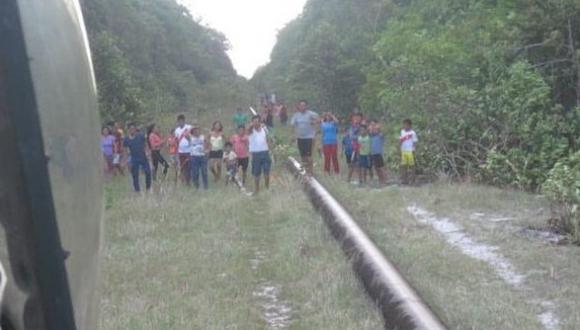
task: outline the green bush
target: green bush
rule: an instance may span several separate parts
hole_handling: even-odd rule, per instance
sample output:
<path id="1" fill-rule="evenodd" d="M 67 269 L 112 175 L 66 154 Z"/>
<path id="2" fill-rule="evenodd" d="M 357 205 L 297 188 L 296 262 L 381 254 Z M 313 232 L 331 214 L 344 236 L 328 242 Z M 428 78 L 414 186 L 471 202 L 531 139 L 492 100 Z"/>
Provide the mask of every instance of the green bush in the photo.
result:
<path id="1" fill-rule="evenodd" d="M 543 191 L 552 201 L 554 210 L 560 219 L 565 230 L 572 234 L 575 241 L 580 243 L 580 210 L 578 210 L 580 203 L 580 151 L 567 158 L 560 160 L 549 173 L 546 181 L 543 185 Z"/>

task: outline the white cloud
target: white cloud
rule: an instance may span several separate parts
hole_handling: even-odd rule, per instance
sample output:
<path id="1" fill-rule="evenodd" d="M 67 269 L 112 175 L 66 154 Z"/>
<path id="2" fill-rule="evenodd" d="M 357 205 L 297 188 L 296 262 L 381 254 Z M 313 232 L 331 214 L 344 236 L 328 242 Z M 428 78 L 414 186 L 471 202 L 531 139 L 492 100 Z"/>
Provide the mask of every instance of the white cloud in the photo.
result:
<path id="1" fill-rule="evenodd" d="M 229 55 L 236 69 L 240 75 L 250 78 L 258 67 L 268 62 L 271 51 L 276 41 L 277 32 L 287 23 L 301 13 L 306 0 L 177 0 L 188 8 L 194 17 L 200 19 L 204 23 L 225 34 L 231 45 Z"/>

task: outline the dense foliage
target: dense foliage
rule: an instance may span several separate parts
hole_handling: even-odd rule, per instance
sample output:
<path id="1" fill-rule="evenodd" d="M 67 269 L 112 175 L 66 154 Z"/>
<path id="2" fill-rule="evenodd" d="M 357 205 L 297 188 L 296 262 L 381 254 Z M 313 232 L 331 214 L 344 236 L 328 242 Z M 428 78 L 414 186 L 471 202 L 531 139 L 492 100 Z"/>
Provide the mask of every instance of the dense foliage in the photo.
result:
<path id="1" fill-rule="evenodd" d="M 294 102 L 302 98 L 308 98 L 317 108 L 348 112 L 357 106 L 359 93 L 365 81 L 363 69 L 371 60 L 373 56 L 370 46 L 377 40 L 379 29 L 383 26 L 387 16 L 389 6 L 387 2 L 372 0 L 309 0 L 306 5 L 303 14 L 280 31 L 277 43 L 271 55 L 271 62 L 257 71 L 252 81 L 260 90 L 268 92 L 276 92 L 288 102 Z"/>
<path id="2" fill-rule="evenodd" d="M 82 5 L 90 41 L 99 92 L 101 116 L 105 120 L 146 120 L 156 117 L 162 112 L 201 111 L 230 106 L 235 102 L 248 102 L 252 94 L 245 79 L 238 77 L 226 53 L 228 45 L 223 34 L 196 23 L 186 8 L 171 0 L 84 0 Z"/>
<path id="3" fill-rule="evenodd" d="M 580 152 L 577 152 L 568 158 L 564 158 L 558 162 L 550 172 L 546 181 L 543 186 L 543 190 L 554 203 L 554 210 L 559 216 L 563 223 L 564 228 L 568 231 L 574 233 L 574 240 L 580 243 Z"/>
<path id="4" fill-rule="evenodd" d="M 419 154 L 422 170 L 432 174 L 438 173 L 533 190 L 539 189 L 555 163 L 577 150 L 580 136 L 580 51 L 577 46 L 580 42 L 580 2 L 572 0 L 504 0 L 401 0 L 397 1 L 379 0 L 309 0 L 303 14 L 280 32 L 271 63 L 257 73 L 253 81 L 259 89 L 272 89 L 291 100 L 304 96 L 321 108 L 345 114 L 358 106 L 366 113 L 383 120 L 393 142 L 402 118 L 411 117 L 421 138 Z M 391 145 L 390 159 L 396 168 L 396 146 Z"/>

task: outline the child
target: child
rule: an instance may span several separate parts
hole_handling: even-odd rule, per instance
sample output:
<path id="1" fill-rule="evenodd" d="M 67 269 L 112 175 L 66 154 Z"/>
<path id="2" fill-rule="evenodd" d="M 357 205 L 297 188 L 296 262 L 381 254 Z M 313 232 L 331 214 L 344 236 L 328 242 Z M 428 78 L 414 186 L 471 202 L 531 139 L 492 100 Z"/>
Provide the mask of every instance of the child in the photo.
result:
<path id="1" fill-rule="evenodd" d="M 345 139 L 346 137 L 347 141 L 343 140 L 343 145 L 350 139 L 351 145 L 349 150 L 353 150 L 349 154 L 347 161 L 349 165 L 348 181 L 350 184 L 355 170 L 358 168 L 360 146 L 358 142 L 358 137 L 360 133 L 360 122 L 363 117 L 359 114 L 354 114 L 351 118 L 351 124 L 346 133 Z"/>
<path id="2" fill-rule="evenodd" d="M 230 142 L 226 142 L 224 147 L 224 151 L 223 160 L 225 164 L 226 168 L 226 178 L 225 183 L 227 187 L 229 181 L 235 182 L 236 178 L 237 171 L 238 165 L 238 157 L 236 153 L 232 150 L 233 144 Z"/>
<path id="3" fill-rule="evenodd" d="M 415 145 L 418 141 L 418 138 L 416 132 L 412 130 L 412 121 L 409 119 L 405 119 L 403 122 L 403 129 L 401 132 L 400 140 L 401 150 L 401 184 L 413 184 L 415 179 L 414 177 L 415 171 L 415 156 L 414 158 Z"/>
<path id="4" fill-rule="evenodd" d="M 360 128 L 360 134 L 358 138 L 358 144 L 360 145 L 359 156 L 359 184 L 363 185 L 367 182 L 367 178 L 369 170 L 371 169 L 370 158 L 371 140 L 369 135 L 367 126 L 361 125 Z"/>
<path id="5" fill-rule="evenodd" d="M 372 139 L 373 126 L 378 125 L 378 121 L 375 119 L 366 119 L 365 121 L 367 122 L 366 126 L 368 127 L 369 135 Z M 371 182 L 374 178 L 374 174 L 373 171 L 374 167 L 373 164 L 372 153 L 370 157 L 369 155 L 370 170 L 369 168 L 369 179 Z"/>
<path id="6" fill-rule="evenodd" d="M 122 163 L 123 145 L 124 136 L 123 135 L 123 130 L 115 129 L 113 133 L 115 139 L 113 147 L 114 152 L 113 159 L 113 170 L 115 175 L 119 174 L 124 176 L 124 168 Z"/>
<path id="7" fill-rule="evenodd" d="M 386 185 L 386 176 L 384 170 L 384 160 L 383 156 L 384 148 L 384 136 L 381 132 L 381 129 L 379 124 L 375 122 L 371 128 L 371 157 L 371 165 L 375 170 L 377 174 L 380 185 Z"/>

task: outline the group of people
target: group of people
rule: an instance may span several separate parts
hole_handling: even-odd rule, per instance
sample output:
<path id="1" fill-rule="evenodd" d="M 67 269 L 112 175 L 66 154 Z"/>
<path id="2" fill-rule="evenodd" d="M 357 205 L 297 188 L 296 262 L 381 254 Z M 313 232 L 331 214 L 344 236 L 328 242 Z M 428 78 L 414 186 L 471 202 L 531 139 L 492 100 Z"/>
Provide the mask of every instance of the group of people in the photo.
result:
<path id="1" fill-rule="evenodd" d="M 176 127 L 164 138 L 158 125 L 152 123 L 144 130 L 139 130 L 133 122 L 127 126 L 127 135 L 112 135 L 109 126 L 104 127 L 101 138 L 101 146 L 105 162 L 105 173 L 113 173 L 116 164 L 121 168 L 127 165 L 132 176 L 133 187 L 136 192 L 140 191 L 140 174 L 144 173 L 146 189 L 149 190 L 156 179 L 159 166 L 163 166 L 163 177 L 167 176 L 169 168 L 173 167 L 178 178 L 187 186 L 194 185 L 196 189 L 203 188 L 208 190 L 209 182 L 208 173 L 212 173 L 214 184 L 222 180 L 222 170 L 225 166 L 225 184 L 235 183 L 241 185 L 245 184 L 250 163 L 255 185 L 254 192 L 260 191 L 260 181 L 263 176 L 266 188 L 269 188 L 271 163 L 270 150 L 270 139 L 267 133 L 267 128 L 258 114 L 251 118 L 238 116 L 233 119 L 237 128 L 235 133 L 228 138 L 224 133 L 224 127 L 220 121 L 214 122 L 209 133 L 205 135 L 198 124 L 187 124 L 185 115 L 178 115 Z M 160 152 L 165 147 L 171 159 L 167 161 Z"/>
<path id="2" fill-rule="evenodd" d="M 348 179 L 350 183 L 355 172 L 358 172 L 358 184 L 365 185 L 375 172 L 380 185 L 385 185 L 387 179 L 384 156 L 385 138 L 380 125 L 376 120 L 368 120 L 360 113 L 352 113 L 348 125 L 343 131 L 341 142 L 342 149 L 348 168 Z M 298 102 L 297 111 L 293 116 L 290 123 L 294 128 L 297 147 L 307 174 L 313 175 L 313 160 L 312 155 L 318 129 L 320 133 L 322 146 L 319 150 L 324 157 L 323 171 L 328 174 L 334 173 L 339 175 L 340 169 L 338 154 L 340 123 L 336 116 L 328 111 L 321 116 L 308 109 L 308 103 L 304 100 Z M 405 118 L 399 141 L 401 150 L 401 184 L 414 183 L 415 163 L 415 145 L 418 141 L 417 134 L 412 128 L 412 121 Z"/>
<path id="3" fill-rule="evenodd" d="M 260 178 L 264 178 L 265 187 L 269 188 L 271 163 L 270 146 L 271 142 L 270 135 L 273 126 L 263 114 L 257 114 L 250 118 L 239 108 L 232 119 L 236 130 L 229 138 L 224 132 L 224 127 L 220 121 L 215 121 L 206 135 L 198 124 L 188 124 L 184 115 L 178 115 L 176 126 L 170 130 L 167 136 L 163 137 L 159 126 L 153 123 L 144 129 L 138 129 L 135 124 L 128 124 L 126 136 L 120 122 L 103 127 L 101 139 L 101 146 L 105 162 L 105 173 L 124 175 L 124 166 L 129 167 L 135 191 L 140 191 L 139 177 L 143 172 L 147 191 L 151 188 L 152 182 L 157 179 L 158 169 L 162 166 L 162 176 L 166 177 L 170 168 L 175 169 L 175 174 L 185 185 L 208 189 L 210 171 L 215 184 L 222 180 L 222 170 L 225 166 L 225 184 L 245 185 L 249 166 L 254 180 L 254 193 L 260 192 Z M 348 169 L 348 181 L 352 182 L 353 176 L 357 171 L 359 184 L 364 185 L 376 174 L 380 185 L 386 184 L 386 176 L 384 155 L 385 137 L 377 120 L 369 120 L 359 113 L 352 113 L 340 139 L 340 120 L 329 111 L 320 116 L 308 108 L 307 100 L 300 100 L 289 123 L 294 129 L 296 143 L 304 169 L 308 175 L 313 175 L 313 151 L 316 145 L 316 138 L 320 131 L 321 145 L 319 151 L 324 157 L 323 172 L 340 174 L 339 151 L 340 144 Z M 401 183 L 413 183 L 415 170 L 414 150 L 418 139 L 410 120 L 405 119 L 399 140 L 401 151 Z M 165 147 L 170 157 L 169 161 L 164 158 L 162 152 Z"/>
<path id="4" fill-rule="evenodd" d="M 270 152 L 270 139 L 267 133 L 267 128 L 262 122 L 261 117 L 257 115 L 251 118 L 250 127 L 246 127 L 248 118 L 244 116 L 238 116 L 239 111 L 233 119 L 236 126 L 236 132 L 228 138 L 224 132 L 224 127 L 220 121 L 214 122 L 210 132 L 206 136 L 197 124 L 190 125 L 186 123 L 184 114 L 177 117 L 177 126 L 174 130 L 171 138 L 177 147 L 176 159 L 181 179 L 186 185 L 194 185 L 196 189 L 200 188 L 200 177 L 204 189 L 208 189 L 208 167 L 212 174 L 215 184 L 221 180 L 222 172 L 222 164 L 226 167 L 225 180 L 226 185 L 232 182 L 245 186 L 248 169 L 251 161 L 251 171 L 254 178 L 254 192 L 257 193 L 260 189 L 260 180 L 263 175 L 266 188 L 269 188 L 271 163 Z M 241 180 L 237 177 L 238 169 L 241 173 Z"/>

